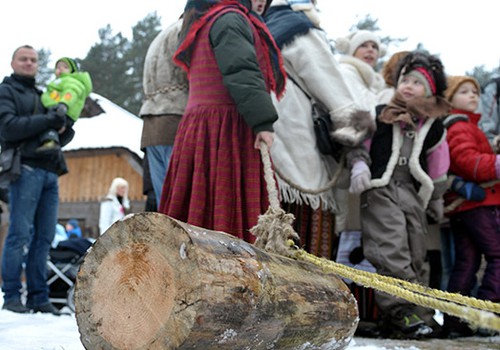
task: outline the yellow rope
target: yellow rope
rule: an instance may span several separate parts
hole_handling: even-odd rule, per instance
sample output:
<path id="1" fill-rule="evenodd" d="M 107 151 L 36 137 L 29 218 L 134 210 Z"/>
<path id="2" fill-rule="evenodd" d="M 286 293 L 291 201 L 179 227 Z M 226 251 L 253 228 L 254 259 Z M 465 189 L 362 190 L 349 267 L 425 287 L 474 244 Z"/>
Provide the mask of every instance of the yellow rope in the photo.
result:
<path id="1" fill-rule="evenodd" d="M 444 292 L 425 287 L 402 280 L 369 272 L 358 270 L 342 264 L 312 255 L 302 250 L 298 250 L 295 254 L 296 259 L 311 263 L 320 267 L 325 271 L 334 273 L 342 277 L 350 279 L 358 284 L 378 290 L 409 301 L 415 304 L 434 309 L 437 309 L 443 312 L 463 319 L 475 326 L 500 331 L 500 317 L 494 314 L 500 312 L 500 304 L 468 297 L 457 294 Z"/>
<path id="2" fill-rule="evenodd" d="M 312 255 L 302 250 L 293 250 L 294 243 L 290 238 L 298 239 L 298 235 L 293 229 L 292 224 L 295 216 L 285 213 L 279 206 L 279 201 L 271 164 L 268 146 L 262 141 L 260 149 L 263 163 L 265 179 L 269 195 L 270 206 L 267 212 L 259 216 L 257 225 L 249 230 L 257 237 L 255 245 L 268 251 L 290 257 L 317 265 L 324 270 L 351 280 L 358 284 L 381 291 L 406 300 L 418 305 L 439 310 L 450 315 L 462 318 L 474 326 L 500 331 L 500 318 L 494 313 L 500 313 L 500 304 L 468 297 L 457 294 L 440 291 L 402 280 L 369 272 L 358 270 L 339 263 Z"/>

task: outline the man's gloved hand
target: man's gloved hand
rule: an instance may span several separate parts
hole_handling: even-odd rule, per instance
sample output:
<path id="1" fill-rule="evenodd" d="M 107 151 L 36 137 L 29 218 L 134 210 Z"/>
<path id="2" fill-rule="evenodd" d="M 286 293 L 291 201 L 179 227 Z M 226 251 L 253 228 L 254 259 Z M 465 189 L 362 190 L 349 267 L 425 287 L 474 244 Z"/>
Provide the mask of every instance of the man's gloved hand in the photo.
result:
<path id="1" fill-rule="evenodd" d="M 60 103 L 55 107 L 56 111 L 56 114 L 59 116 L 66 116 L 67 111 L 68 109 L 66 105 L 62 103 Z"/>
<path id="2" fill-rule="evenodd" d="M 55 129 L 58 130 L 65 126 L 66 124 L 66 117 L 67 107 L 63 104 L 59 104 L 57 105 L 49 108 L 46 114 L 47 114 L 50 123 L 50 127 Z"/>
<path id="3" fill-rule="evenodd" d="M 370 181 L 371 179 L 371 173 L 369 167 L 363 160 L 359 160 L 354 163 L 351 170 L 351 174 L 349 192 L 355 194 L 359 194 L 365 191 L 371 187 Z"/>
<path id="4" fill-rule="evenodd" d="M 426 214 L 437 223 L 438 223 L 443 219 L 444 215 L 444 202 L 442 198 L 437 198 L 439 199 L 434 199 L 430 201 L 428 205 L 426 210 Z"/>

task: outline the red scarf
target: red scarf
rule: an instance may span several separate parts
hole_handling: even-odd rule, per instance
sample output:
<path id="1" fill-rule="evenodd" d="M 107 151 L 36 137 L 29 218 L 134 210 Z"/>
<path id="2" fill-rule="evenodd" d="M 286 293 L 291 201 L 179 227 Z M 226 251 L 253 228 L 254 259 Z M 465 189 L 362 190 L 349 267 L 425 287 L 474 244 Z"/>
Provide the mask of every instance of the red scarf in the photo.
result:
<path id="1" fill-rule="evenodd" d="M 226 0 L 212 6 L 202 17 L 194 22 L 189 29 L 185 38 L 180 44 L 174 56 L 173 61 L 185 70 L 189 71 L 191 51 L 198 33 L 204 25 L 205 25 L 216 15 L 220 12 L 228 8 L 233 8 L 238 12 L 243 12 L 248 20 L 254 25 L 262 38 L 263 50 L 269 54 L 266 57 L 266 64 L 271 69 L 267 69 L 269 75 L 268 80 L 271 84 L 270 89 L 275 92 L 279 99 L 284 93 L 286 74 L 283 64 L 283 59 L 281 53 L 267 27 L 260 19 L 250 13 L 248 9 L 235 0 Z"/>

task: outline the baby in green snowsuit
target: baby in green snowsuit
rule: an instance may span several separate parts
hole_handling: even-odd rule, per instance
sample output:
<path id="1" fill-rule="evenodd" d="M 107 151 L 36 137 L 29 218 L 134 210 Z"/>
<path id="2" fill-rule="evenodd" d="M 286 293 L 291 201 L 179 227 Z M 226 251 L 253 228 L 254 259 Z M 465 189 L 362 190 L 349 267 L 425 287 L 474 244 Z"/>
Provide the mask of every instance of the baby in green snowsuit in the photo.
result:
<path id="1" fill-rule="evenodd" d="M 79 71 L 76 61 L 68 57 L 64 57 L 59 59 L 56 63 L 55 71 L 56 79 L 48 84 L 46 90 L 41 96 L 41 100 L 45 108 L 56 108 L 56 112 L 66 116 L 66 125 L 71 126 L 77 121 L 84 106 L 86 99 L 92 91 L 92 81 L 88 72 Z M 48 152 L 59 149 L 59 139 L 57 130 L 49 130 L 41 135 L 41 146 L 37 148 L 37 152 Z"/>

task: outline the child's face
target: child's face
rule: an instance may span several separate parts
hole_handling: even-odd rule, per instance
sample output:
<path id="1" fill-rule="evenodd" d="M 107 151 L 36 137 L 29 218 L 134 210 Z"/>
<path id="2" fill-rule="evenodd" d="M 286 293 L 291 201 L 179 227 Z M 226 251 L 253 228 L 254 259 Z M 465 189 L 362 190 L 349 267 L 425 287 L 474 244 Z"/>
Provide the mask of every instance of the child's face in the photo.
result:
<path id="1" fill-rule="evenodd" d="M 462 83 L 454 94 L 450 102 L 451 102 L 453 108 L 459 109 L 470 112 L 476 112 L 479 102 L 479 92 L 476 87 L 472 82 L 467 81 Z"/>
<path id="2" fill-rule="evenodd" d="M 264 11 L 266 3 L 266 0 L 251 0 L 252 4 L 252 10 L 260 15 L 262 15 Z"/>
<path id="3" fill-rule="evenodd" d="M 59 61 L 56 66 L 55 73 L 56 77 L 58 77 L 63 73 L 69 73 L 70 71 L 70 69 L 67 63 L 63 61 Z"/>
<path id="4" fill-rule="evenodd" d="M 366 41 L 368 42 L 365 42 L 357 48 L 353 56 L 363 61 L 373 67 L 375 67 L 377 63 L 379 56 L 379 48 L 377 44 L 375 42 L 371 41 Z"/>
<path id="5" fill-rule="evenodd" d="M 397 86 L 397 90 L 406 102 L 414 98 L 419 97 L 424 97 L 426 93 L 424 84 L 416 77 L 409 75 L 404 75 L 399 82 Z"/>

